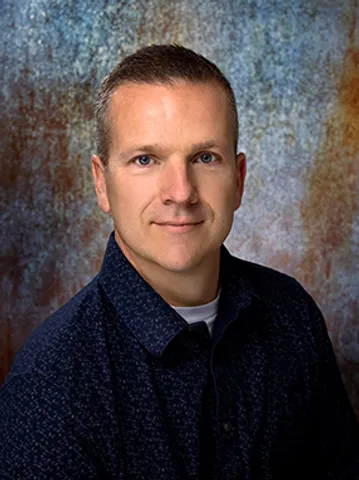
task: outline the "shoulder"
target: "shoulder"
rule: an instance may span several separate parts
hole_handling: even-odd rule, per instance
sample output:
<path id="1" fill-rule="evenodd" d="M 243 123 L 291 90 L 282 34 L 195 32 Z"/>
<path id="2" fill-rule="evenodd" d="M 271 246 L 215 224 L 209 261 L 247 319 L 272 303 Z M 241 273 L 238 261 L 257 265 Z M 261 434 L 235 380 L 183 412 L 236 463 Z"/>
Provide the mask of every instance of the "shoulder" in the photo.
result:
<path id="1" fill-rule="evenodd" d="M 269 267 L 255 263 L 235 257 L 232 257 L 234 270 L 238 271 L 247 278 L 257 295 L 265 299 L 270 298 L 274 295 L 288 296 L 294 298 L 302 297 L 308 299 L 309 295 L 299 282 L 294 278 L 284 273 Z"/>
<path id="2" fill-rule="evenodd" d="M 13 478 L 26 471 L 30 478 L 39 478 L 46 470 L 49 478 L 97 478 L 95 464 L 98 458 L 105 458 L 109 453 L 118 456 L 117 429 L 112 374 L 106 343 L 106 334 L 103 319 L 108 307 L 96 277 L 92 282 L 38 327 L 17 354 L 11 370 L 0 389 L 0 437 L 5 439 L 3 468 Z"/>
<path id="3" fill-rule="evenodd" d="M 236 258 L 233 258 L 233 265 L 248 281 L 251 286 L 253 294 L 252 308 L 248 314 L 253 322 L 261 333 L 261 337 L 266 343 L 269 354 L 273 362 L 278 362 L 288 366 L 292 362 L 293 369 L 301 365 L 316 372 L 319 364 L 334 358 L 327 326 L 321 311 L 311 296 L 295 278 L 274 269 Z M 275 352 L 274 358 L 271 353 Z"/>
<path id="4" fill-rule="evenodd" d="M 101 347 L 104 343 L 104 331 L 103 318 L 106 301 L 96 276 L 92 281 L 65 304 L 39 325 L 16 354 L 13 365 L 8 376 L 5 380 L 5 383 L 17 375 L 38 373 L 46 376 L 58 383 L 80 365 L 91 369 L 90 362 L 91 356 L 101 356 Z"/>
<path id="5" fill-rule="evenodd" d="M 271 324 L 275 324 L 283 331 L 288 330 L 294 332 L 304 332 L 308 335 L 325 333 L 326 327 L 321 311 L 311 296 L 301 284 L 294 278 L 284 273 L 268 267 L 234 257 L 232 257 L 232 270 L 235 274 L 245 278 L 250 286 L 252 292 L 257 299 L 261 314 L 266 316 L 267 320 L 271 319 Z"/>

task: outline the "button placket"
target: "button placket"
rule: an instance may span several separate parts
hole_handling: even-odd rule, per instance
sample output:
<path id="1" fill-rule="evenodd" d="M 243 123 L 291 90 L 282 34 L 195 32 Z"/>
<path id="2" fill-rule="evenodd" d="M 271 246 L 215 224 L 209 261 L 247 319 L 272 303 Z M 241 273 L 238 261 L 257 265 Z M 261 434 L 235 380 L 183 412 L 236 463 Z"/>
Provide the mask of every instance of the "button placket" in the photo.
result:
<path id="1" fill-rule="evenodd" d="M 233 430 L 233 425 L 228 421 L 223 421 L 222 424 L 222 426 L 224 430 L 227 434 L 232 432 Z"/>

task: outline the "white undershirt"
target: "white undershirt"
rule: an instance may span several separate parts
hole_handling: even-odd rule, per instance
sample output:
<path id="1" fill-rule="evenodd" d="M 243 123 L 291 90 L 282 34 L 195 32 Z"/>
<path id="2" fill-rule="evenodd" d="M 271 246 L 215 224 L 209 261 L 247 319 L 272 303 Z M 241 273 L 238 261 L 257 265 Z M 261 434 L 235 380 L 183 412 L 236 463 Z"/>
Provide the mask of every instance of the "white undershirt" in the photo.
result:
<path id="1" fill-rule="evenodd" d="M 189 324 L 193 324 L 198 322 L 203 321 L 207 324 L 210 334 L 212 334 L 213 326 L 217 313 L 220 294 L 220 290 L 217 296 L 213 301 L 206 304 L 192 307 L 182 307 L 172 306 L 173 309 L 186 320 Z"/>

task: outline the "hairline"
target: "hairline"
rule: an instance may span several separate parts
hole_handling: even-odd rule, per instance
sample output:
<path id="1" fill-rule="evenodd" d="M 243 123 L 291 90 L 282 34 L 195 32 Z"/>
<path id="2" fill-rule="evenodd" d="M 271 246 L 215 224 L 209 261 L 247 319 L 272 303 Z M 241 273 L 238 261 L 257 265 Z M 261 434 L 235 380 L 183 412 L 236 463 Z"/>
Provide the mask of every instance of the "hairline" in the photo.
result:
<path id="1" fill-rule="evenodd" d="M 230 96 L 230 91 L 226 89 L 219 79 L 213 78 L 202 80 L 194 80 L 179 76 L 168 76 L 167 78 L 144 81 L 136 79 L 121 79 L 105 96 L 101 102 L 101 107 L 97 110 L 100 114 L 100 120 L 103 126 L 105 126 L 107 134 L 107 159 L 102 159 L 100 155 L 101 161 L 105 167 L 108 165 L 112 134 L 111 110 L 112 98 L 115 93 L 123 86 L 137 86 L 146 85 L 176 87 L 184 83 L 196 85 L 197 84 L 217 85 L 224 94 L 228 102 L 229 110 L 230 114 L 234 140 L 234 152 L 237 153 L 238 133 L 238 113 L 235 105 L 232 105 L 232 101 L 235 101 L 234 92 Z"/>

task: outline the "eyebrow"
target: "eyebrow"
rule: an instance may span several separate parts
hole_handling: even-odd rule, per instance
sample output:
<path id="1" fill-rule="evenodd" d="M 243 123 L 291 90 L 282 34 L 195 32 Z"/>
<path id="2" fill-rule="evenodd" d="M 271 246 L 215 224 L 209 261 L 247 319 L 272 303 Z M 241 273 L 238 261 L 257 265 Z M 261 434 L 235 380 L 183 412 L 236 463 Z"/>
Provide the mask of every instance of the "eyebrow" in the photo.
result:
<path id="1" fill-rule="evenodd" d="M 143 145 L 136 147 L 130 149 L 120 153 L 119 157 L 126 157 L 131 156 L 137 153 L 144 152 L 153 152 L 157 150 L 162 150 L 161 144 L 152 144 Z M 191 151 L 196 151 L 196 152 L 212 148 L 219 148 L 219 144 L 212 140 L 196 143 L 191 145 Z"/>
<path id="2" fill-rule="evenodd" d="M 195 144 L 192 145 L 192 150 L 195 151 L 204 150 L 212 148 L 219 148 L 219 145 L 213 140 L 207 140 L 209 141 L 202 142 Z"/>

